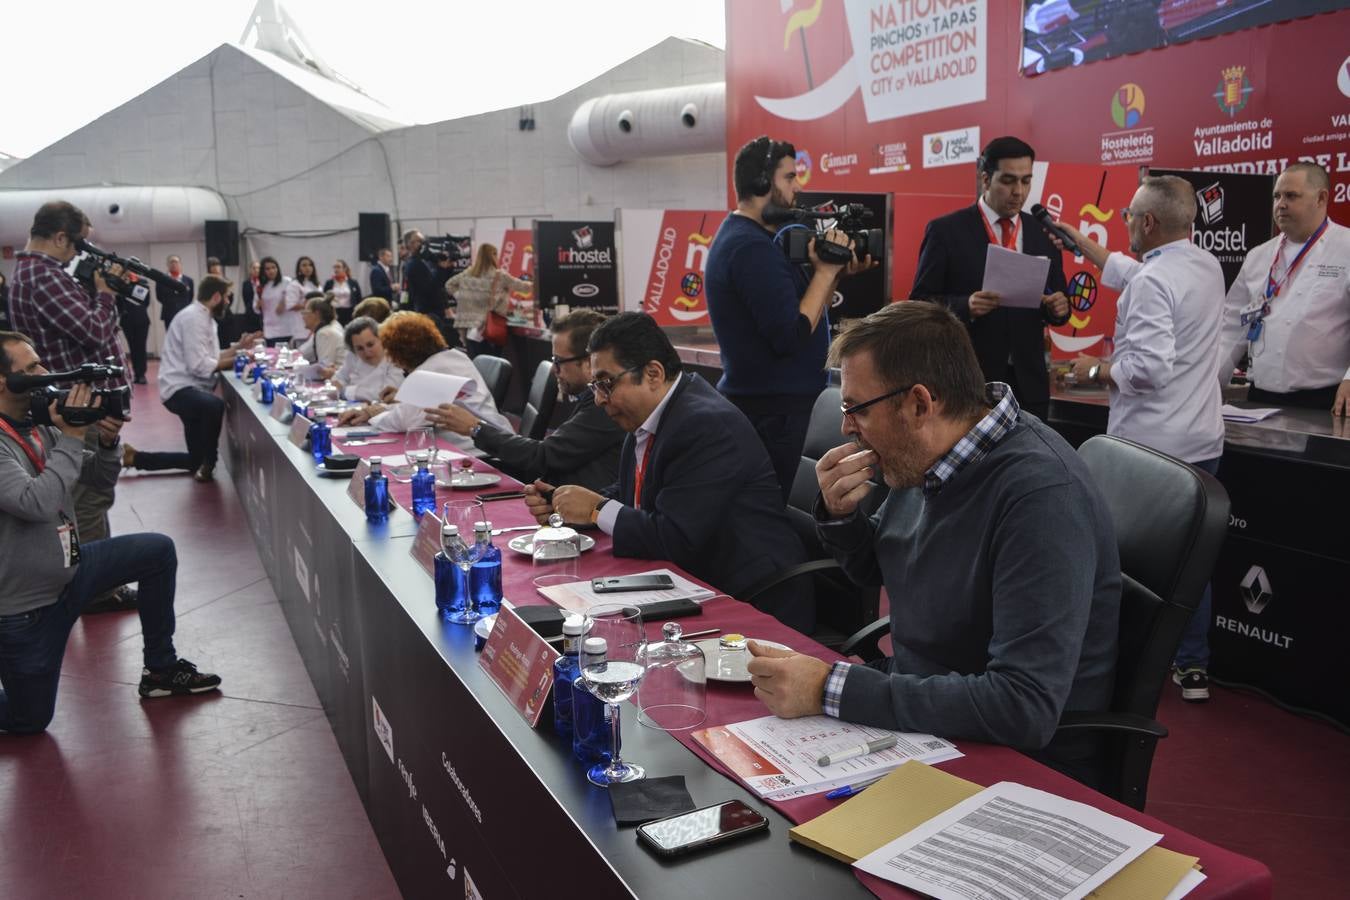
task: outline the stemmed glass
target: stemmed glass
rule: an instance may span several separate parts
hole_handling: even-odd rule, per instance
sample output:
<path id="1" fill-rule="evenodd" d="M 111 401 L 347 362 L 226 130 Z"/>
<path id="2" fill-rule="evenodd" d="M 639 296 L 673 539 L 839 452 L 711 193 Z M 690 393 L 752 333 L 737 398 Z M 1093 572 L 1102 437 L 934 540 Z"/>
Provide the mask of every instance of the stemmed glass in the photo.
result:
<path id="1" fill-rule="evenodd" d="M 471 586 L 470 574 L 472 566 L 482 558 L 490 544 L 490 538 L 485 533 L 481 542 L 477 539 L 480 533 L 475 531 L 475 524 L 484 520 L 483 503 L 477 500 L 457 500 L 444 503 L 442 520 L 445 526 L 454 526 L 458 532 L 452 536 L 443 532 L 442 547 L 448 558 L 462 569 L 466 594 L 464 607 L 449 613 L 446 620 L 458 624 L 472 624 L 481 618 Z"/>
<path id="2" fill-rule="evenodd" d="M 606 656 L 602 659 L 585 658 L 581 671 L 583 684 L 591 693 L 607 705 L 612 728 L 612 754 L 609 764 L 598 763 L 587 772 L 589 782 L 602 787 L 645 778 L 645 770 L 640 766 L 622 761 L 620 757 L 620 705 L 636 691 L 645 673 L 646 663 L 646 641 L 640 609 L 636 605 L 606 604 L 593 607 L 586 614 L 591 623 L 587 638 L 603 638 L 606 643 Z"/>
<path id="3" fill-rule="evenodd" d="M 410 483 L 416 471 L 418 460 L 423 457 L 427 459 L 429 467 L 433 466 L 438 452 L 437 440 L 434 429 L 430 426 L 421 426 L 407 429 L 404 440 L 404 463 L 400 465 L 386 465 L 387 472 L 399 483 Z"/>

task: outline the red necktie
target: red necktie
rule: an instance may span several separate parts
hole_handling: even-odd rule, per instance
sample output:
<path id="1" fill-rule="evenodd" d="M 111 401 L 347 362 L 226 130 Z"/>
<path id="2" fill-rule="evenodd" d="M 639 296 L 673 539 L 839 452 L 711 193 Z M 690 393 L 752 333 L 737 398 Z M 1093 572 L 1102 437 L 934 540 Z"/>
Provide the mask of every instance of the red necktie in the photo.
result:
<path id="1" fill-rule="evenodd" d="M 1001 243 L 1004 248 L 1011 250 L 1015 250 L 1015 234 L 1012 219 L 1005 217 L 998 220 L 998 224 L 1001 232 Z"/>

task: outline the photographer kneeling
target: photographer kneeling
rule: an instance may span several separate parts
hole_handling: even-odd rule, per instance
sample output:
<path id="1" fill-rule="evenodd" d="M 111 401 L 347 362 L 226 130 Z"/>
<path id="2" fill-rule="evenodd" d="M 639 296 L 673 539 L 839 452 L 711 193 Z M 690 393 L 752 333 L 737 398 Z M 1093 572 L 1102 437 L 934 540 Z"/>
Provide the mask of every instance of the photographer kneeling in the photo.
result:
<path id="1" fill-rule="evenodd" d="M 6 375 L 46 373 L 30 339 L 16 332 L 0 332 L 0 546 L 7 548 L 0 561 L 0 677 L 0 732 L 39 733 L 51 722 L 66 641 L 77 617 L 94 598 L 118 584 L 140 581 L 139 613 L 144 637 L 144 667 L 138 691 L 143 698 L 198 693 L 219 687 L 220 677 L 198 672 L 193 664 L 177 657 L 172 640 L 175 624 L 173 608 L 177 562 L 173 541 L 164 535 L 144 533 L 114 537 L 82 544 L 68 511 L 73 509 L 72 488 L 77 481 L 95 487 L 110 489 L 118 477 L 118 434 L 123 422 L 111 417 L 100 418 L 94 426 L 73 424 L 62 417 L 56 401 L 47 409 L 52 425 L 34 424 L 28 391 L 10 391 Z M 64 402 L 66 411 L 89 406 L 91 386 L 78 383 Z M 89 427 L 97 428 L 96 450 L 87 453 L 84 436 Z"/>

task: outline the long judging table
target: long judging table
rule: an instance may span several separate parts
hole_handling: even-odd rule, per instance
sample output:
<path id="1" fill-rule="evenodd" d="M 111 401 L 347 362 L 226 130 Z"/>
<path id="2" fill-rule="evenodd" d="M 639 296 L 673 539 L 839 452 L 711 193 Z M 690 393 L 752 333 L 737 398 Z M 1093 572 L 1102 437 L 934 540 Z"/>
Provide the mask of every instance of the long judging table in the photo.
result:
<path id="1" fill-rule="evenodd" d="M 286 428 L 250 397 L 248 387 L 230 377 L 225 388 L 229 447 L 225 455 L 260 554 L 382 848 L 404 896 L 538 897 L 575 891 L 598 897 L 776 896 L 780 897 L 869 896 L 850 868 L 788 841 L 788 822 L 809 819 L 831 806 L 820 796 L 770 805 L 750 794 L 690 742 L 638 725 L 631 710 L 623 718 L 623 757 L 645 765 L 650 776 L 681 775 L 699 807 L 735 797 L 765 812 L 772 820 L 768 834 L 674 862 L 661 861 L 638 846 L 633 828 L 616 828 L 606 792 L 587 783 L 582 766 L 546 721 L 532 730 L 478 665 L 471 628 L 446 624 L 436 613 L 432 581 L 409 555 L 417 523 L 402 507 L 383 525 L 373 527 L 347 495 L 348 481 L 318 477 L 311 456 L 288 442 Z M 941 768 L 981 784 L 1010 779 L 1095 805 L 1165 834 L 1162 846 L 1199 857 L 1209 878 L 1191 897 L 1268 898 L 1272 881 L 1266 866 L 1199 840 L 1109 800 L 1008 749 L 959 741 L 966 756 Z M 830 659 L 829 651 L 737 600 L 711 600 L 686 629 L 715 626 L 772 639 Z M 725 724 L 766 714 L 746 686 L 709 683 L 707 725 Z M 518 605 L 544 602 L 531 587 L 529 560 L 503 547 L 505 596 Z M 612 557 L 607 536 L 598 535 L 597 548 L 581 557 L 585 577 L 662 565 Z M 522 503 L 488 503 L 488 515 L 498 527 L 529 522 Z M 881 896 L 910 896 L 889 883 L 867 882 Z M 397 455 L 397 444 L 351 450 L 366 455 Z"/>

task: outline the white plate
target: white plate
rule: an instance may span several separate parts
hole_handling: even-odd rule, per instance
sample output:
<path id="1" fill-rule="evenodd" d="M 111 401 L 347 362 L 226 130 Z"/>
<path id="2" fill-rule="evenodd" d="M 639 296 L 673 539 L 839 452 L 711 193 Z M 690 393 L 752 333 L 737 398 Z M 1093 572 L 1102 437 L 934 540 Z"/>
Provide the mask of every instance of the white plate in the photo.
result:
<path id="1" fill-rule="evenodd" d="M 436 483 L 438 487 L 460 490 L 465 490 L 490 486 L 501 482 L 503 476 L 487 473 L 475 473 L 472 477 L 457 479 L 453 481 L 449 481 L 438 479 Z"/>
<path id="2" fill-rule="evenodd" d="M 496 621 L 496 613 L 479 619 L 474 624 L 474 630 L 476 635 L 486 641 L 489 637 Z"/>
<path id="3" fill-rule="evenodd" d="M 524 533 L 508 541 L 508 548 L 525 555 L 532 555 L 533 533 Z M 580 551 L 584 552 L 593 548 L 596 543 L 594 539 L 584 534 L 580 534 Z"/>
<path id="4" fill-rule="evenodd" d="M 324 463 L 321 463 L 316 466 L 316 470 L 321 476 L 333 478 L 338 478 L 345 477 L 350 478 L 355 472 L 355 467 L 344 469 L 328 469 Z"/>
<path id="5" fill-rule="evenodd" d="M 728 651 L 724 654 L 720 648 L 719 639 L 715 638 L 696 642 L 705 655 L 706 673 L 708 680 L 738 683 L 750 683 L 750 676 L 745 667 L 747 663 L 752 657 L 748 649 Z M 756 638 L 749 638 L 764 646 L 788 650 L 792 649 L 778 642 Z"/>

